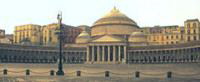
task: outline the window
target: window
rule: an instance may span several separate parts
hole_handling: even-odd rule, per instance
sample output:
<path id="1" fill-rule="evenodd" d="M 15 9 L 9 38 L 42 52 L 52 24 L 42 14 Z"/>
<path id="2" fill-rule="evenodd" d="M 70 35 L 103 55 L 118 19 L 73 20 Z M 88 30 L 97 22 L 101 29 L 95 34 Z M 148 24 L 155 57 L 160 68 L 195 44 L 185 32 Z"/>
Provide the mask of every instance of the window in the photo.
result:
<path id="1" fill-rule="evenodd" d="M 173 39 L 173 35 L 172 34 L 171 39 Z"/>
<path id="2" fill-rule="evenodd" d="M 188 41 L 190 41 L 190 36 L 188 36 Z"/>
<path id="3" fill-rule="evenodd" d="M 190 28 L 190 23 L 189 24 L 188 22 L 187 27 Z"/>
<path id="4" fill-rule="evenodd" d="M 196 27 L 196 23 L 193 23 L 193 27 L 195 28 Z"/>
<path id="5" fill-rule="evenodd" d="M 196 36 L 193 37 L 194 41 L 196 41 Z"/>
<path id="6" fill-rule="evenodd" d="M 46 37 L 44 37 L 44 41 L 46 44 Z"/>
<path id="7" fill-rule="evenodd" d="M 181 35 L 181 39 L 183 39 L 183 35 Z"/>
<path id="8" fill-rule="evenodd" d="M 51 36 L 51 31 L 49 31 L 49 36 Z"/>
<path id="9" fill-rule="evenodd" d="M 49 42 L 53 41 L 52 40 L 52 37 L 49 37 Z"/>
<path id="10" fill-rule="evenodd" d="M 178 39 L 178 35 L 176 35 L 176 39 Z"/>
<path id="11" fill-rule="evenodd" d="M 196 30 L 193 30 L 193 33 L 196 34 Z"/>
<path id="12" fill-rule="evenodd" d="M 166 36 L 167 39 L 170 37 Z"/>
<path id="13" fill-rule="evenodd" d="M 190 34 L 190 30 L 188 30 L 188 34 Z"/>

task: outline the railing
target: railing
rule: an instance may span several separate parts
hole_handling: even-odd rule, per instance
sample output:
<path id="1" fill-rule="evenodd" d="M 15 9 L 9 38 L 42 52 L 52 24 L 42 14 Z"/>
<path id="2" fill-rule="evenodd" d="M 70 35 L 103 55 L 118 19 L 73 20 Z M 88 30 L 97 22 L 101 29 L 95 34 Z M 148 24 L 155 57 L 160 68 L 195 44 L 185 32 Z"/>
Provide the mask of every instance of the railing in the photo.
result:
<path id="1" fill-rule="evenodd" d="M 89 72 L 78 70 L 77 71 L 67 72 L 66 71 L 65 76 L 70 77 L 84 77 L 91 76 L 106 77 L 104 78 L 111 77 L 130 77 L 135 78 L 152 77 L 162 77 L 170 79 L 171 78 L 188 78 L 193 77 L 200 78 L 200 74 L 199 72 L 195 73 L 189 73 L 191 74 L 185 73 L 181 73 L 169 71 L 167 72 L 157 72 L 159 73 L 153 72 L 154 73 L 142 72 L 138 71 L 126 73 L 120 72 L 119 73 L 110 71 L 94 72 Z M 0 77 L 10 77 L 8 76 L 12 77 L 12 75 L 15 75 L 14 77 L 19 76 L 39 76 L 37 75 L 42 76 L 56 76 L 54 70 L 44 71 L 45 72 L 34 71 L 29 69 L 18 71 L 11 70 L 5 69 L 1 70 L 0 71 Z M 20 75 L 17 74 L 22 74 Z M 10 73 L 11 75 L 9 75 Z M 24 72 L 24 75 L 23 74 Z"/>

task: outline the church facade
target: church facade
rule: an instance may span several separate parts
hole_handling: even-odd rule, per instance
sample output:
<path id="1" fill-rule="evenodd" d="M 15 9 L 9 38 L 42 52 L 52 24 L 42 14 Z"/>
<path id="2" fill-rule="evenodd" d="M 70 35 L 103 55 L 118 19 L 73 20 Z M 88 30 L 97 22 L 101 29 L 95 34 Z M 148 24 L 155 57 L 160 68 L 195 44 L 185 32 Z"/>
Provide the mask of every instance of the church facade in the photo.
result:
<path id="1" fill-rule="evenodd" d="M 121 64 L 144 63 L 172 63 L 195 62 L 199 62 L 200 58 L 200 24 L 198 19 L 194 19 L 188 20 L 184 22 L 184 26 L 172 25 L 174 26 L 166 26 L 144 27 L 142 28 L 138 26 L 136 22 L 128 17 L 117 9 L 113 8 L 110 12 L 98 20 L 90 27 L 85 25 L 79 26 L 80 30 L 75 33 L 76 37 L 65 39 L 68 40 L 74 39 L 71 42 L 65 43 L 64 47 L 63 56 L 63 63 L 71 63 L 94 64 Z M 0 52 L 2 53 L 0 56 L 0 62 L 8 62 L 31 63 L 53 63 L 57 62 L 58 58 L 59 51 L 57 46 L 51 46 L 45 45 L 52 42 L 57 43 L 57 36 L 53 33 L 49 34 L 49 31 L 53 32 L 54 27 L 56 28 L 56 24 L 52 24 L 55 26 L 53 27 L 49 26 L 41 27 L 39 25 L 39 29 L 31 29 L 38 32 L 39 33 L 32 33 L 39 36 L 32 36 L 31 31 L 23 35 L 31 36 L 30 41 L 41 43 L 41 45 L 27 45 L 17 44 L 23 37 L 21 31 L 18 31 L 19 27 L 14 31 L 18 34 L 14 35 L 15 44 L 0 44 Z M 75 27 L 69 27 L 72 28 L 77 28 Z M 70 33 L 73 35 L 73 32 Z"/>

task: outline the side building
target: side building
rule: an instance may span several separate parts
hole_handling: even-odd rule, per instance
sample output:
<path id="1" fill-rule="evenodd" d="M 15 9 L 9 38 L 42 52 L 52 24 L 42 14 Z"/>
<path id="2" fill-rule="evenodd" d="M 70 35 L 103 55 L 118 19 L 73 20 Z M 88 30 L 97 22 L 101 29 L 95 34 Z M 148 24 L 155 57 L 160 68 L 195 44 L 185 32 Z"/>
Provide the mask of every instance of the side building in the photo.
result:
<path id="1" fill-rule="evenodd" d="M 5 30 L 1 29 L 0 30 L 0 38 L 6 37 L 5 36 Z"/>
<path id="2" fill-rule="evenodd" d="M 184 27 L 176 25 L 171 25 L 173 26 L 161 26 L 147 27 L 141 28 L 144 33 L 147 34 L 148 38 L 147 36 L 147 40 L 149 44 L 150 45 L 162 45 L 175 44 L 184 43 Z"/>
<path id="3" fill-rule="evenodd" d="M 15 28 L 13 40 L 14 40 L 14 44 L 31 45 L 39 45 L 50 46 L 54 46 L 58 45 L 58 38 L 56 32 L 58 29 L 57 23 L 54 23 L 50 24 L 42 26 L 33 24 L 29 24 L 25 25 L 17 26 Z M 64 28 L 63 31 L 64 43 L 75 43 L 75 41 L 76 37 L 80 34 L 81 30 L 81 28 L 78 28 L 71 26 L 63 24 L 62 27 Z"/>
<path id="4" fill-rule="evenodd" d="M 50 24 L 43 26 L 42 35 L 42 45 L 51 46 L 59 45 L 58 44 L 58 34 L 57 36 L 56 32 L 58 29 L 57 23 L 53 23 L 51 24 Z M 62 23 L 63 31 L 63 35 L 62 35 L 64 38 L 64 43 L 75 43 L 75 41 L 76 37 L 80 34 L 81 30 L 81 29 L 76 27 L 63 24 Z"/>
<path id="5" fill-rule="evenodd" d="M 163 45 L 174 44 L 185 43 L 189 42 L 196 41 L 200 40 L 200 23 L 198 19 L 189 19 L 184 22 L 184 26 L 173 25 L 169 26 L 162 26 L 146 27 L 140 28 L 142 32 L 146 34 L 147 36 L 147 40 L 150 46 L 151 45 Z"/>
<path id="6" fill-rule="evenodd" d="M 12 35 L 5 34 L 5 30 L 0 29 L 0 43 L 7 44 L 12 44 L 13 43 L 12 36 Z"/>
<path id="7" fill-rule="evenodd" d="M 185 40 L 183 41 L 187 42 L 196 41 L 200 40 L 200 23 L 198 19 L 189 19 L 191 20 L 186 20 L 184 23 L 184 25 L 185 29 L 184 27 L 185 34 Z"/>
<path id="8" fill-rule="evenodd" d="M 25 24 L 27 25 L 16 26 L 14 32 L 13 41 L 14 39 L 14 44 L 23 44 L 28 42 L 28 44 L 32 44 L 37 45 L 41 44 L 42 38 L 41 39 L 42 33 L 41 35 L 42 30 L 42 26 L 34 24 Z"/>

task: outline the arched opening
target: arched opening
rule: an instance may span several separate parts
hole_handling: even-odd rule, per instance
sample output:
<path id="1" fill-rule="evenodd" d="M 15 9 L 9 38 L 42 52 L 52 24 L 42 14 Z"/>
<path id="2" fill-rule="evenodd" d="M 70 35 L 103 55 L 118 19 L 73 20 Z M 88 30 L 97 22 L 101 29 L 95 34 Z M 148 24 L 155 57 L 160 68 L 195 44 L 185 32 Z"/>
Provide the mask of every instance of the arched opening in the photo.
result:
<path id="1" fill-rule="evenodd" d="M 154 55 L 153 59 L 154 64 L 157 60 L 155 56 Z"/>
<path id="2" fill-rule="evenodd" d="M 192 54 L 190 58 L 191 58 L 191 62 L 192 61 L 194 60 L 194 56 Z"/>
<path id="3" fill-rule="evenodd" d="M 147 63 L 147 59 L 148 60 L 146 56 L 144 58 L 145 63 L 146 61 Z"/>
<path id="4" fill-rule="evenodd" d="M 152 61 L 151 62 L 151 58 L 152 57 L 148 56 L 148 60 L 150 64 Z"/>
<path id="5" fill-rule="evenodd" d="M 162 58 L 163 63 L 164 62 L 166 61 L 166 57 L 164 55 Z"/>
<path id="6" fill-rule="evenodd" d="M 72 63 L 75 63 L 75 57 L 72 57 Z"/>

